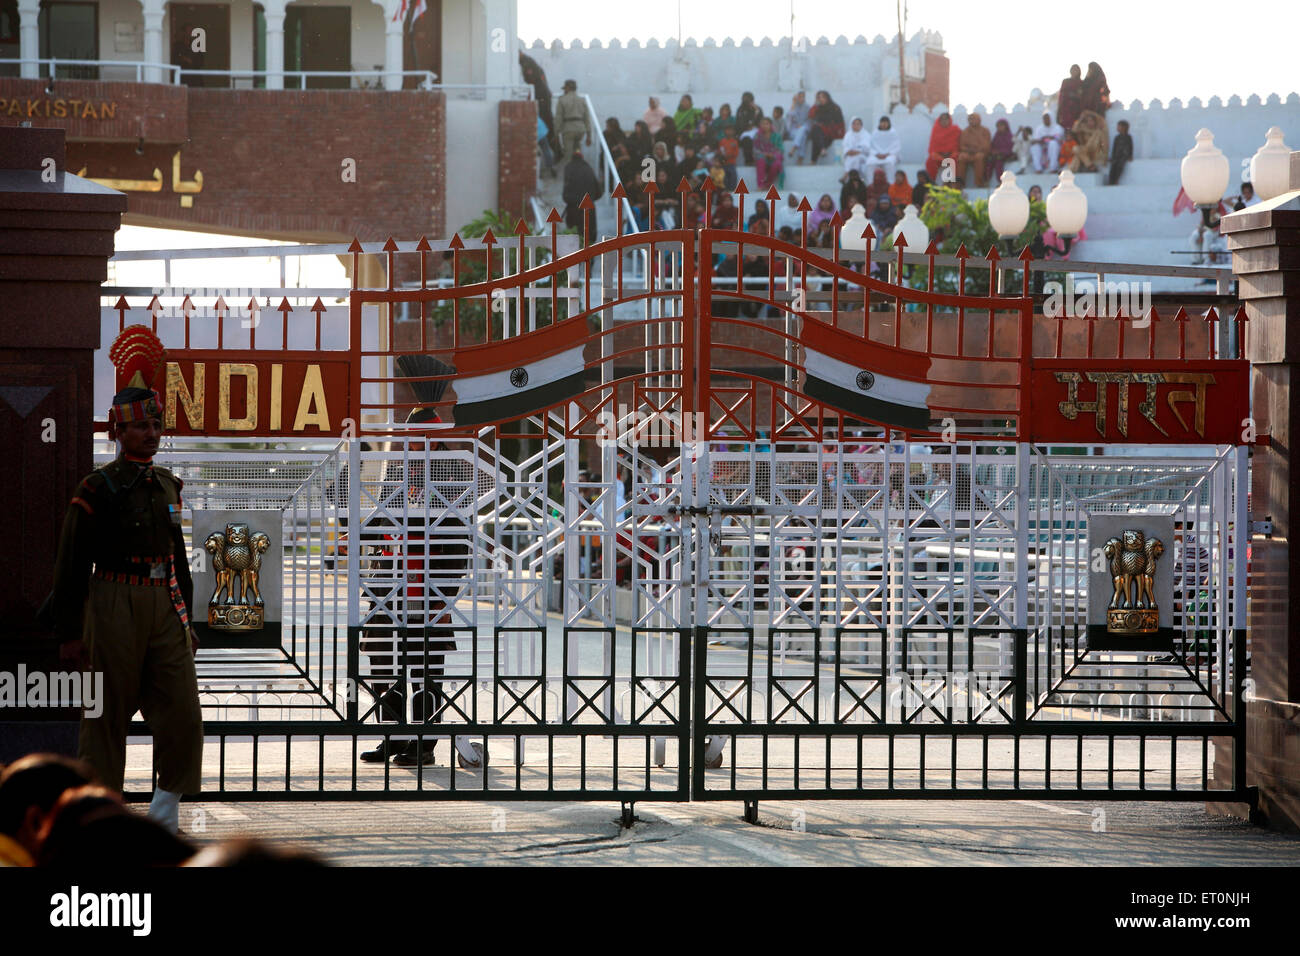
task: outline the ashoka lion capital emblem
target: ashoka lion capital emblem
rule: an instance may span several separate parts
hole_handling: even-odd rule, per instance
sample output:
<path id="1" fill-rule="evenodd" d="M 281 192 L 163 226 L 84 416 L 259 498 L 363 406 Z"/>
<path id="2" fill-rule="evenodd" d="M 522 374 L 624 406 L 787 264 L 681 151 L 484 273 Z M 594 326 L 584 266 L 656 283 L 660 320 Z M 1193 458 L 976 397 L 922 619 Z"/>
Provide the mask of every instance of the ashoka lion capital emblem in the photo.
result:
<path id="1" fill-rule="evenodd" d="M 223 532 L 213 532 L 205 541 L 205 550 L 211 555 L 215 579 L 215 587 L 208 605 L 208 626 L 227 630 L 260 630 L 264 623 L 264 603 L 259 590 L 259 576 L 263 556 L 270 546 L 270 539 L 264 532 L 251 532 L 247 524 L 229 523 Z"/>
<path id="2" fill-rule="evenodd" d="M 1107 632 L 1129 634 L 1153 633 L 1159 630 L 1159 614 L 1155 591 L 1155 579 L 1157 562 L 1164 553 L 1164 545 L 1159 539 L 1146 537 L 1142 531 L 1129 529 L 1122 532 L 1122 538 L 1111 537 L 1103 547 L 1103 552 L 1108 560 L 1114 591 L 1107 608 Z"/>

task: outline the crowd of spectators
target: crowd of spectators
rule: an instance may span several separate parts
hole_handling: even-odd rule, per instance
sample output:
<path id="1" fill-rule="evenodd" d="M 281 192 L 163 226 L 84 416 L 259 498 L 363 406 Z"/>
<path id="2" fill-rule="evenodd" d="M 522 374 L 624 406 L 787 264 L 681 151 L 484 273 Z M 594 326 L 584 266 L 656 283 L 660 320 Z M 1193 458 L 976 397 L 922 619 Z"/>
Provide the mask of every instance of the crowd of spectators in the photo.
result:
<path id="1" fill-rule="evenodd" d="M 760 199 L 772 185 L 783 191 L 786 164 L 825 164 L 837 151 L 842 167 L 839 202 L 830 194 L 808 198 L 813 207 L 806 217 L 809 245 L 830 246 L 833 216 L 848 220 L 859 204 L 878 234 L 893 228 L 908 204 L 922 205 L 933 178 L 919 169 L 913 183 L 901 168 L 901 142 L 888 117 L 881 117 L 870 132 L 860 117 L 853 117 L 846 128 L 843 112 L 828 90 L 820 90 L 809 104 L 805 92 L 796 93 L 787 109 L 777 104 L 768 112 L 746 91 L 733 111 L 732 103 L 698 107 L 689 93 L 681 97 L 674 112 L 667 111 L 657 97 L 650 97 L 646 111 L 627 128 L 615 116 L 607 119 L 603 134 L 616 170 L 641 229 L 648 228 L 646 184 L 656 183 L 653 204 L 658 229 L 680 225 L 704 226 L 705 198 L 697 188 L 707 176 L 715 186 L 709 225 L 715 228 L 744 228 L 798 243 L 804 216 L 797 209 L 802 197 L 787 193 L 771 222 L 769 203 L 758 201 L 749 206 L 745 223 L 738 223 L 739 209 L 731 193 L 739 183 L 738 166 L 753 165 L 756 177 L 747 185 Z M 693 186 L 683 199 L 677 188 L 683 177 Z"/>
<path id="2" fill-rule="evenodd" d="M 321 862 L 308 855 L 294 851 L 284 851 L 247 839 L 202 846 L 127 808 L 120 794 L 100 785 L 88 764 L 57 754 L 32 754 L 0 768 L 0 867 L 38 867 L 72 869 L 195 866 L 245 867 L 250 866 L 318 866 Z"/>

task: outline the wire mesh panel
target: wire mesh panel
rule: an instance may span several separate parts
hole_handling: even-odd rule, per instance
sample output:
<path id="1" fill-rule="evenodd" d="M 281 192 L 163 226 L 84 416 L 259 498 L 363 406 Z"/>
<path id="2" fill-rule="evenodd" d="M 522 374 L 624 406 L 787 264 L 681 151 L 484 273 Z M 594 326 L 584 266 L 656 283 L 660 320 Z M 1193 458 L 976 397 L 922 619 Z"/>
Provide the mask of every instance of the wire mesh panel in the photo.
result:
<path id="1" fill-rule="evenodd" d="M 696 519 L 707 581 L 697 624 L 694 794 L 709 799 L 884 796 L 1146 793 L 1178 799 L 1230 797 L 1240 785 L 1231 760 L 1242 736 L 1230 706 L 1241 631 L 1245 567 L 1237 486 L 1245 462 L 1234 448 L 1170 456 L 1093 455 L 980 442 L 928 446 L 852 440 L 817 444 L 712 442 L 701 454 L 697 474 L 708 489 Z M 1089 649 L 1090 514 L 1173 515 L 1175 649 L 1170 654 Z"/>

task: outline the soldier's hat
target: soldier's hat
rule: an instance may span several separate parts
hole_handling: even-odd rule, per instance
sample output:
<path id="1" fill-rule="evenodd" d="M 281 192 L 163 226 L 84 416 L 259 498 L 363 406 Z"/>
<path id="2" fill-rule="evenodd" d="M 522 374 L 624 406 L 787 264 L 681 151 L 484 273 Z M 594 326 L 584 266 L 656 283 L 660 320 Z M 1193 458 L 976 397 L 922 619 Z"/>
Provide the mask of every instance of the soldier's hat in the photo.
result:
<path id="1" fill-rule="evenodd" d="M 108 421 L 110 425 L 141 421 L 163 417 L 161 397 L 156 390 L 137 387 L 128 387 L 120 391 L 113 397 L 111 406 L 108 412 Z"/>

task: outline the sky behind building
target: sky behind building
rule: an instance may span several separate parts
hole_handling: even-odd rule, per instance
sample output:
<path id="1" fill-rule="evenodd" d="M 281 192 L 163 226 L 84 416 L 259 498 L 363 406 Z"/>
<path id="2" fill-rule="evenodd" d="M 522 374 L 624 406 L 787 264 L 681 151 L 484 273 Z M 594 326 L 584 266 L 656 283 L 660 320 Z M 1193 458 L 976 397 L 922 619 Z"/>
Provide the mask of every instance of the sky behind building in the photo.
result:
<path id="1" fill-rule="evenodd" d="M 907 37 L 921 29 L 938 30 L 950 60 L 952 101 L 969 105 L 1024 102 L 1034 87 L 1053 93 L 1072 63 L 1100 62 L 1114 95 L 1123 102 L 1180 99 L 1278 94 L 1300 91 L 1294 44 L 1300 33 L 1300 4 L 1292 0 L 1268 0 L 1235 6 L 1214 0 L 1095 0 L 1082 4 L 995 4 L 949 0 L 908 0 Z M 664 41 L 678 36 L 679 12 L 682 38 L 780 39 L 790 35 L 793 7 L 795 35 L 816 38 L 895 36 L 897 31 L 895 0 L 748 0 L 742 3 L 612 3 L 607 0 L 518 0 L 518 32 L 524 41 L 638 39 Z"/>

